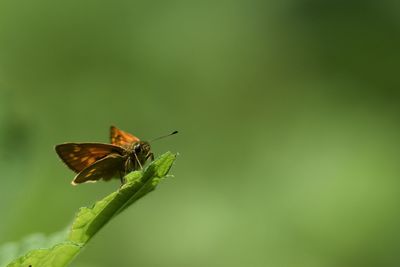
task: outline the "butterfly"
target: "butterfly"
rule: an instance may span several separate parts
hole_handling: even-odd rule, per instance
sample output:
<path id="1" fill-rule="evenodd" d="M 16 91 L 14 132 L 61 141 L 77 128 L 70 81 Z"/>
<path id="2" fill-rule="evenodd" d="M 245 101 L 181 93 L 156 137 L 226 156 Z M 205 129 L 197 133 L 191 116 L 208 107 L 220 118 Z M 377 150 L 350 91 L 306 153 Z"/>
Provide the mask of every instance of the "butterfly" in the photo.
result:
<path id="1" fill-rule="evenodd" d="M 75 185 L 88 182 L 95 182 L 101 179 L 107 181 L 113 178 L 119 177 L 124 184 L 123 176 L 128 173 L 134 170 L 142 169 L 147 160 L 154 160 L 154 155 L 151 151 L 149 142 L 141 140 L 135 136 L 119 129 L 114 126 L 110 126 L 110 144 L 100 143 L 65 143 L 56 145 L 55 149 L 58 155 L 67 166 L 77 174 L 73 180 L 71 185 Z M 176 131 L 166 136 L 178 133 Z"/>

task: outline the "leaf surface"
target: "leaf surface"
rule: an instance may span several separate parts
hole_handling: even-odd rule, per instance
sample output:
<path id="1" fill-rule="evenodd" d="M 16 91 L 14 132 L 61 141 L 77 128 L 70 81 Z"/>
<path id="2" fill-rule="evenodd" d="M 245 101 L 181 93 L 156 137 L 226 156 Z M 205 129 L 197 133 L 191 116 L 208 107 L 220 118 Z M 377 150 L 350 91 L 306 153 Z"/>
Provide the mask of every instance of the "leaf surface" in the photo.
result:
<path id="1" fill-rule="evenodd" d="M 167 152 L 154 161 L 143 171 L 134 171 L 125 176 L 126 183 L 117 190 L 96 203 L 91 207 L 84 207 L 80 208 L 67 235 L 63 240 L 49 239 L 54 244 L 49 248 L 44 248 L 43 244 L 49 244 L 43 237 L 41 242 L 36 242 L 36 249 L 31 250 L 24 255 L 17 258 L 7 265 L 7 267 L 60 267 L 67 266 L 97 232 L 114 217 L 138 200 L 150 192 L 154 190 L 161 180 L 166 177 L 170 169 L 176 158 L 175 153 Z M 13 243 L 0 247 L 0 256 L 3 251 L 3 259 L 12 256 L 14 256 L 9 253 L 18 254 L 18 245 Z"/>

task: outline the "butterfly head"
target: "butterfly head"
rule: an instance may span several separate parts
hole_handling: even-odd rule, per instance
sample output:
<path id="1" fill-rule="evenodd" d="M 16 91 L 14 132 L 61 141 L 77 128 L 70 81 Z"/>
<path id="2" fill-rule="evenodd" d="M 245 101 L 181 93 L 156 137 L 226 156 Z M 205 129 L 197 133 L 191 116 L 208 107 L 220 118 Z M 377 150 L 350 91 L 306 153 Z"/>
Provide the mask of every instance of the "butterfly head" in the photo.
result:
<path id="1" fill-rule="evenodd" d="M 142 141 L 138 141 L 140 142 L 136 142 L 133 147 L 133 151 L 134 151 L 136 155 L 141 155 L 145 157 L 147 157 L 151 152 L 151 147 L 149 143 L 150 142 Z"/>

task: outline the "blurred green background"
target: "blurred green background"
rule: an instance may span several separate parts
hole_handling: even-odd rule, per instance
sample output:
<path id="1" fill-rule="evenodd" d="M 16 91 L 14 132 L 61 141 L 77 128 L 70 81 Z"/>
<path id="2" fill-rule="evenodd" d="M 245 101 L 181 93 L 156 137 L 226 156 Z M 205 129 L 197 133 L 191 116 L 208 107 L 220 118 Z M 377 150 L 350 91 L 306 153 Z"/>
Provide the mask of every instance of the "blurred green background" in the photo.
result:
<path id="1" fill-rule="evenodd" d="M 72 265 L 78 267 L 135 266 L 150 267 L 251 266 L 292 267 L 400 266 L 400 178 L 399 73 L 400 51 L 400 4 L 396 1 L 239 0 L 221 1 L 28 1 L 2 0 L 0 4 L 0 163 L 1 175 L 0 198 L 0 243 L 19 240 L 33 232 L 54 233 L 69 224 L 79 207 L 91 204 L 119 187 L 118 181 L 71 187 L 70 182 L 75 175 L 61 163 L 53 149 L 55 144 L 71 141 L 108 142 L 109 125 L 113 124 L 146 140 L 177 130 L 181 134 L 152 144 L 157 156 L 168 150 L 181 153 L 172 171 L 175 177 L 161 184 L 157 191 L 147 196 L 104 228 Z"/>

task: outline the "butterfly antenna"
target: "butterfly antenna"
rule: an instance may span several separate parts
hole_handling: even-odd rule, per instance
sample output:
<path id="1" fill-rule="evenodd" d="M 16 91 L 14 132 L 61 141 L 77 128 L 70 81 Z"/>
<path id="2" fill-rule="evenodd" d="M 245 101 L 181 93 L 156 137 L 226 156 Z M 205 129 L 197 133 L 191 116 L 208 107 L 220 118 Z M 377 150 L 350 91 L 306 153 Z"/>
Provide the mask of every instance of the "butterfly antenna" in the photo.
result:
<path id="1" fill-rule="evenodd" d="M 159 137 L 156 138 L 151 140 L 150 142 L 151 142 L 164 138 L 178 133 L 178 131 L 175 131 L 171 133 L 163 136 Z"/>

